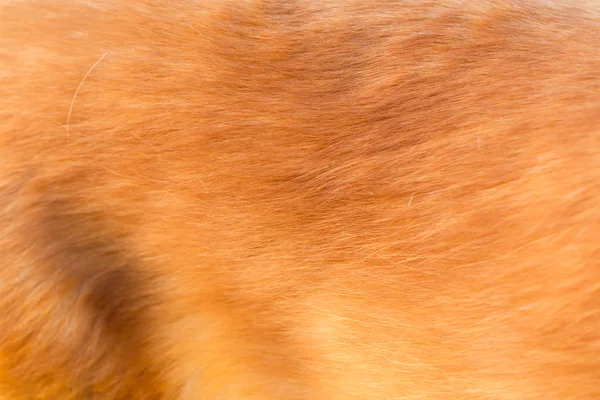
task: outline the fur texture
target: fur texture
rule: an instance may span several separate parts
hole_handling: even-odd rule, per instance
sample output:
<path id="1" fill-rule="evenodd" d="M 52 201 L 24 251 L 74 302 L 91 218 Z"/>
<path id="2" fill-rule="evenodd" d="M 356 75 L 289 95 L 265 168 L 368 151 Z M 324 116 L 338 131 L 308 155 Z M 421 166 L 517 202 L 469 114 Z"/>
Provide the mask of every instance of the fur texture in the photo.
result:
<path id="1" fill-rule="evenodd" d="M 0 400 L 243 399 L 599 400 L 600 396 L 600 5 L 599 1 L 280 0 L 1 0 L 0 9 Z"/>

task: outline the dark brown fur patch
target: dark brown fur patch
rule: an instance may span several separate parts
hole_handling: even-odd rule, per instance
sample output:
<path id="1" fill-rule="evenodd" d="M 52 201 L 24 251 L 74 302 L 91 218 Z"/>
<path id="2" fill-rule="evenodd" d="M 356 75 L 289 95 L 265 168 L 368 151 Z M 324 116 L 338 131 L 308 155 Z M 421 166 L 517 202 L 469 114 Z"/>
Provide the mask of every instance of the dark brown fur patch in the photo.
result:
<path id="1" fill-rule="evenodd" d="M 15 201 L 14 189 L 10 199 L 3 198 L 5 204 L 12 203 L 11 222 L 22 239 L 17 245 L 27 257 L 14 264 L 6 265 L 3 276 L 14 281 L 2 281 L 3 291 L 6 295 L 0 301 L 2 324 L 10 327 L 0 333 L 3 346 L 0 351 L 15 354 L 13 374 L 16 380 L 22 380 L 22 384 L 51 386 L 58 379 L 63 380 L 57 390 L 57 396 L 92 394 L 94 399 L 100 392 L 103 398 L 140 398 L 144 393 L 122 392 L 121 388 L 126 380 L 147 380 L 149 375 L 143 360 L 146 332 L 144 328 L 145 313 L 148 303 L 145 275 L 124 243 L 124 239 L 108 229 L 101 213 L 81 210 L 73 200 L 60 193 L 60 185 L 43 185 L 42 192 L 21 191 Z"/>

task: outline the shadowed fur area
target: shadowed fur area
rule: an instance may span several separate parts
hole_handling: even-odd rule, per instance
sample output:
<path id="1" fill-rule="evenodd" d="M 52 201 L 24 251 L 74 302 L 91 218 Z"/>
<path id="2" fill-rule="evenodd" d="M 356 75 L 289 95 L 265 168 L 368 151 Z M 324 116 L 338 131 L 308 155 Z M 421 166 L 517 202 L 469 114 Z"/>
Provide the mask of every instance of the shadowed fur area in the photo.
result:
<path id="1" fill-rule="evenodd" d="M 33 399 L 39 393 L 48 398 L 95 398 L 94 391 L 102 391 L 106 398 L 135 398 L 148 390 L 121 388 L 124 382 L 137 380 L 150 374 L 151 365 L 143 360 L 145 308 L 150 304 L 151 294 L 145 286 L 150 282 L 133 260 L 134 256 L 127 252 L 118 233 L 105 231 L 100 213 L 82 210 L 60 198 L 56 185 L 50 188 L 40 182 L 28 181 L 29 187 L 7 195 L 14 201 L 2 204 L 9 210 L 1 220 L 12 240 L 3 243 L 3 279 L 1 285 L 3 295 L 0 321 L 3 329 L 0 333 L 3 380 L 9 377 L 17 384 L 13 389 L 20 391 L 19 384 L 33 393 Z M 11 394 L 13 388 L 6 386 L 1 389 Z"/>
<path id="2" fill-rule="evenodd" d="M 370 0 L 163 0 L 0 0 L 0 400 L 232 400 L 406 400 L 598 400 L 600 391 L 600 5 L 596 0 L 492 0 L 488 1 Z"/>

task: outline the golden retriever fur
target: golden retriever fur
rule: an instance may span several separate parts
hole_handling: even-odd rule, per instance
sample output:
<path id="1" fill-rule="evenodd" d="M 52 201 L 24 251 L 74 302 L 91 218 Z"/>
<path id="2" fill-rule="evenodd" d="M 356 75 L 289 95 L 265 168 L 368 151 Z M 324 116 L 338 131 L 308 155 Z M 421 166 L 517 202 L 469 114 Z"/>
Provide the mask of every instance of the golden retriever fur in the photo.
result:
<path id="1" fill-rule="evenodd" d="M 0 400 L 242 399 L 598 400 L 600 389 L 600 2 L 581 0 L 322 0 L 1 0 L 0 11 Z"/>

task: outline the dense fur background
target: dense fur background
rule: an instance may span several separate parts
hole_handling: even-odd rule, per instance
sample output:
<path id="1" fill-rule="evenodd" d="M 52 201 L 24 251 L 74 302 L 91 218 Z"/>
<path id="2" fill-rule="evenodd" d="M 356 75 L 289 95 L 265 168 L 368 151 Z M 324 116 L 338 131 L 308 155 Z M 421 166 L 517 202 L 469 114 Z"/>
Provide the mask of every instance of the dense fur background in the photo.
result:
<path id="1" fill-rule="evenodd" d="M 249 399 L 598 400 L 600 395 L 600 2 L 579 0 L 505 0 L 483 1 L 417 0 L 181 0 L 1 0 L 0 5 L 0 400 L 96 399 Z"/>

